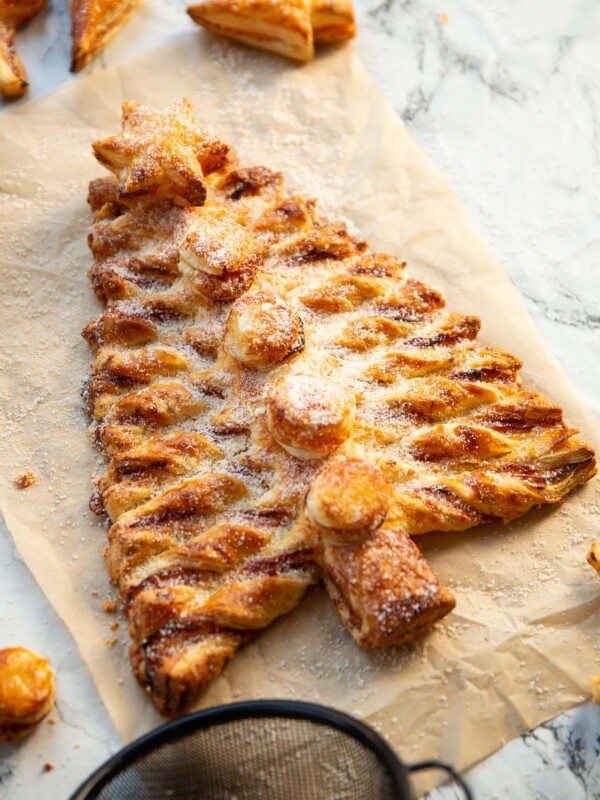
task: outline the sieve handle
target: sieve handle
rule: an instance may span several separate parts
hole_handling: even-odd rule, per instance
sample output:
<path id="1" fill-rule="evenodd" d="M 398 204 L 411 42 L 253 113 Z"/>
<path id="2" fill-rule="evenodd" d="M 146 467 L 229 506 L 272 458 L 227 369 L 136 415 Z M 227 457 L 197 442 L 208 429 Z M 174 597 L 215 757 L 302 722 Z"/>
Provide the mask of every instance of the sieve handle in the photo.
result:
<path id="1" fill-rule="evenodd" d="M 447 772 L 462 791 L 466 800 L 474 800 L 473 795 L 470 789 L 461 774 L 450 765 L 434 759 L 414 763 L 414 764 L 406 766 L 411 773 L 432 769 L 438 769 Z"/>

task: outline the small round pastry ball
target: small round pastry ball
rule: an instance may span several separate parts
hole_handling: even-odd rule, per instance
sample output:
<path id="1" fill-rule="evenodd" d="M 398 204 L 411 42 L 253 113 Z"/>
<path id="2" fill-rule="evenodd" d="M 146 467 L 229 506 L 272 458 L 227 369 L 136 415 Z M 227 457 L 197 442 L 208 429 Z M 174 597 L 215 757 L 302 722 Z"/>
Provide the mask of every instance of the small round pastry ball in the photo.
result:
<path id="1" fill-rule="evenodd" d="M 222 208 L 208 205 L 196 210 L 193 223 L 186 233 L 179 247 L 179 265 L 183 274 L 187 275 L 198 291 L 218 302 L 226 302 L 238 298 L 252 285 L 257 270 L 263 259 L 263 246 L 239 221 L 238 216 Z"/>
<path id="2" fill-rule="evenodd" d="M 301 374 L 289 374 L 280 378 L 270 389 L 267 399 L 267 424 L 277 443 L 293 456 L 303 459 L 313 459 L 322 458 L 332 453 L 350 436 L 354 424 L 355 412 L 355 398 L 340 387 L 332 387 L 325 384 L 321 379 Z"/>
<path id="3" fill-rule="evenodd" d="M 49 662 L 38 655 L 22 647 L 13 647 L 0 650 L 0 742 L 10 742 L 30 733 L 38 722 L 50 712 L 54 702 L 54 675 Z"/>
<path id="4" fill-rule="evenodd" d="M 302 349 L 304 342 L 302 322 L 297 312 L 287 303 L 276 295 L 264 292 L 258 292 L 251 294 L 246 294 L 234 303 L 229 314 L 224 341 L 225 350 L 238 361 L 249 367 L 266 367 L 280 362 L 292 354 Z"/>
<path id="5" fill-rule="evenodd" d="M 187 231 L 179 248 L 180 261 L 182 265 L 193 273 L 200 272 L 215 276 L 222 276 L 243 271 L 249 261 L 258 263 L 262 262 L 262 246 L 240 222 L 235 215 L 220 207 L 204 206 L 195 219 L 193 224 Z"/>
<path id="6" fill-rule="evenodd" d="M 312 483 L 306 499 L 306 509 L 311 519 L 318 524 L 321 537 L 327 544 L 358 544 L 365 541 L 376 530 L 381 526 L 387 514 L 390 486 L 387 480 L 380 471 L 366 462 L 359 459 L 341 459 L 335 461 L 320 473 Z"/>

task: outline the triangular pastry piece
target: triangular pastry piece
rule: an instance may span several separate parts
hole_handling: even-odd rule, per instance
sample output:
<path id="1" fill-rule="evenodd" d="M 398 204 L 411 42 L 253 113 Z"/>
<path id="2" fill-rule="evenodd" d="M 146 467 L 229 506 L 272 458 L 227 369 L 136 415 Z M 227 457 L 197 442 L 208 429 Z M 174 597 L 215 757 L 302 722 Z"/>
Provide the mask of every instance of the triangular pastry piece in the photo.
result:
<path id="1" fill-rule="evenodd" d="M 142 0 L 71 0 L 71 33 L 72 39 L 71 62 L 71 71 L 76 72 L 85 67 L 106 44 L 113 38 L 123 25 L 127 22 Z"/>
<path id="2" fill-rule="evenodd" d="M 596 472 L 594 453 L 563 420 L 561 409 L 545 396 L 522 388 L 517 357 L 478 342 L 479 319 L 446 311 L 441 293 L 406 274 L 405 264 L 394 256 L 369 252 L 365 242 L 350 235 L 343 223 L 320 221 L 313 203 L 285 192 L 282 175 L 264 167 L 241 167 L 230 150 L 218 165 L 197 155 L 213 152 L 214 140 L 201 131 L 188 139 L 189 104 L 170 108 L 167 117 L 180 110 L 184 139 L 162 137 L 161 123 L 127 127 L 132 108 L 140 120 L 161 120 L 159 113 L 127 102 L 124 108 L 125 134 L 95 142 L 94 150 L 116 175 L 91 182 L 89 199 L 95 219 L 89 239 L 94 261 L 89 278 L 105 309 L 83 332 L 96 353 L 85 394 L 94 442 L 103 450 L 109 465 L 97 484 L 91 507 L 111 520 L 106 562 L 129 619 L 133 671 L 160 711 L 173 714 L 220 672 L 239 646 L 298 603 L 308 585 L 322 579 L 346 627 L 360 645 L 370 648 L 401 644 L 426 630 L 454 607 L 454 595 L 440 584 L 411 538 L 433 530 L 460 531 L 481 523 L 513 520 L 535 506 L 558 503 Z M 128 193 L 134 162 L 150 147 L 155 163 L 151 172 L 159 182 L 149 194 Z M 193 178 L 179 168 L 182 143 L 196 154 Z M 181 186 L 197 186 L 201 174 L 206 193 L 191 191 L 188 206 Z"/>
<path id="3" fill-rule="evenodd" d="M 211 32 L 300 61 L 310 60 L 314 53 L 310 0 L 216 0 L 205 0 L 187 7 L 188 13 L 195 22 Z"/>

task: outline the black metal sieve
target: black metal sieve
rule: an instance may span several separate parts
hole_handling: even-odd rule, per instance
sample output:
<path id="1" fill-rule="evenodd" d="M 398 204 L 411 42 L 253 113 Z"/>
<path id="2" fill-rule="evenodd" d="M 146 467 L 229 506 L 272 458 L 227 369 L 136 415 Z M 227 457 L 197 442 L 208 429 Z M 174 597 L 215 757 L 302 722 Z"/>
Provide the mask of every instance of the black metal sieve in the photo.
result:
<path id="1" fill-rule="evenodd" d="M 408 766 L 403 764 L 383 738 L 366 725 L 339 711 L 309 703 L 285 701 L 253 701 L 222 706 L 192 714 L 165 725 L 142 737 L 120 751 L 95 772 L 74 794 L 70 800 L 257 800 L 414 800 L 408 773 L 435 768 L 447 771 L 461 788 L 467 800 L 472 800 L 472 795 L 461 777 L 449 766 L 434 760 Z"/>

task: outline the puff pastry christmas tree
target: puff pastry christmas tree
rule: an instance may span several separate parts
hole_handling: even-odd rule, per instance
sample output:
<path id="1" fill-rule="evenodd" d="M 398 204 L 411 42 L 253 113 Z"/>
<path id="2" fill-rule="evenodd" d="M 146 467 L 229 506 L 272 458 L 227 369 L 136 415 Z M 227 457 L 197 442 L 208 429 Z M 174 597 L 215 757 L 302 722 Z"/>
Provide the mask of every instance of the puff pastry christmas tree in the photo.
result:
<path id="1" fill-rule="evenodd" d="M 191 108 L 186 101 L 161 112 L 125 103 L 122 133 L 93 144 L 96 155 L 115 175 L 91 182 L 89 198 L 95 218 L 89 242 L 95 260 L 89 276 L 105 311 L 85 328 L 84 336 L 97 350 L 86 392 L 93 436 L 109 461 L 92 501 L 93 508 L 111 519 L 106 562 L 129 618 L 134 673 L 162 712 L 175 713 L 219 672 L 238 647 L 277 617 L 293 609 L 310 583 L 322 580 L 346 627 L 362 647 L 388 646 L 410 640 L 452 609 L 454 596 L 440 584 L 411 538 L 432 530 L 457 531 L 495 520 L 511 521 L 537 505 L 558 503 L 596 471 L 594 454 L 563 420 L 561 409 L 542 395 L 523 389 L 518 374 L 522 362 L 507 352 L 478 344 L 479 319 L 445 311 L 441 294 L 405 273 L 405 264 L 392 255 L 369 253 L 366 243 L 350 235 L 342 222 L 320 222 L 312 202 L 286 194 L 281 174 L 264 167 L 240 167 L 228 146 L 191 126 Z"/>

